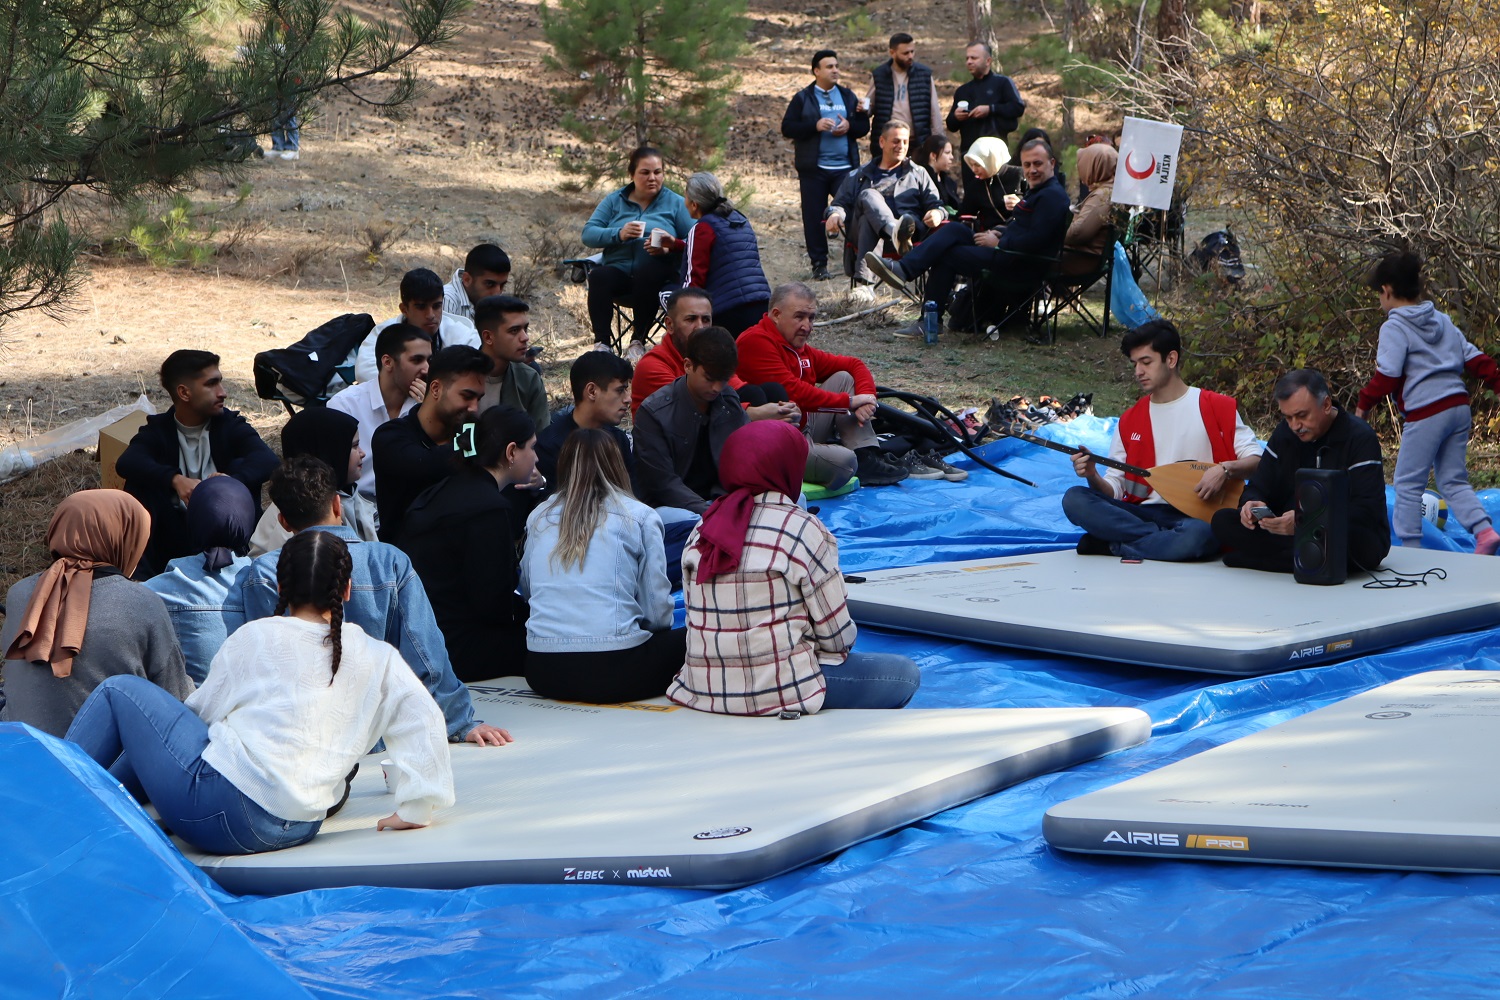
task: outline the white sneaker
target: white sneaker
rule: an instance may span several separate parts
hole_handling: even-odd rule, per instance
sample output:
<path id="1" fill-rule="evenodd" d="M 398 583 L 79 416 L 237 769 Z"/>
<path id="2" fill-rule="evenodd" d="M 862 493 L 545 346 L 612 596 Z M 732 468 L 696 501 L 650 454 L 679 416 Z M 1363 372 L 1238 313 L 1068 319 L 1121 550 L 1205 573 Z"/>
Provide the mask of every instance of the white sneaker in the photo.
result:
<path id="1" fill-rule="evenodd" d="M 613 353 L 613 349 L 608 343 L 596 342 L 591 349 L 594 351 L 601 351 Z"/>
<path id="2" fill-rule="evenodd" d="M 632 364 L 636 364 L 644 357 L 648 349 L 646 345 L 642 342 L 633 340 L 628 344 L 624 357 Z"/>
<path id="3" fill-rule="evenodd" d="M 861 283 L 856 283 L 849 293 L 848 298 L 852 303 L 866 305 L 875 303 L 876 297 L 874 286 Z"/>
<path id="4" fill-rule="evenodd" d="M 285 161 L 294 161 L 300 159 L 300 155 L 298 150 L 293 149 L 291 150 L 285 150 L 280 153 L 281 159 Z"/>

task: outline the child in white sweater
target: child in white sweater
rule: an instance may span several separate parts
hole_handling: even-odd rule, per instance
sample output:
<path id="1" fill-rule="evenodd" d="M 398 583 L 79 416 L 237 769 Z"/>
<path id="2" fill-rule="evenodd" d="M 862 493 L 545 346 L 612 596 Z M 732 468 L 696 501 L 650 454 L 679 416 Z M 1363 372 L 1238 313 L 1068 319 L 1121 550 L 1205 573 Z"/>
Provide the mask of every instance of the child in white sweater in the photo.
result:
<path id="1" fill-rule="evenodd" d="M 230 636 L 214 660 L 206 682 L 183 703 L 141 677 L 115 677 L 96 688 L 77 715 L 66 736 L 103 766 L 111 766 L 123 755 L 170 830 L 202 851 L 221 854 L 249 854 L 286 848 L 309 841 L 346 792 L 346 777 L 361 756 L 382 737 L 395 766 L 389 773 L 397 809 L 377 823 L 377 829 L 411 829 L 427 825 L 433 811 L 455 803 L 444 717 L 396 650 L 343 620 L 343 601 L 348 597 L 351 565 L 346 543 L 332 532 L 299 532 L 284 547 L 278 566 L 279 603 L 276 617 L 250 622 Z"/>

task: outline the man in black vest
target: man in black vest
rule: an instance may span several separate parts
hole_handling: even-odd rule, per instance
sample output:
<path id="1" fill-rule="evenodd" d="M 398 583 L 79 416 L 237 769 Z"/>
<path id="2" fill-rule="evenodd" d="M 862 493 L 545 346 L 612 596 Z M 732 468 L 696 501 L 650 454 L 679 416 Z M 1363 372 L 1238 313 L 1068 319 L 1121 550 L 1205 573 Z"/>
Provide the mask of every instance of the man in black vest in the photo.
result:
<path id="1" fill-rule="evenodd" d="M 857 99 L 851 89 L 839 84 L 838 55 L 831 49 L 822 49 L 812 56 L 813 83 L 799 91 L 790 101 L 781 125 L 782 134 L 794 142 L 794 165 L 798 175 L 805 242 L 815 280 L 829 280 L 827 240 L 823 225 L 824 212 L 847 174 L 860 166 L 857 140 L 870 130 L 868 106 Z"/>
<path id="2" fill-rule="evenodd" d="M 946 122 L 947 128 L 960 134 L 960 161 L 963 183 L 963 213 L 977 215 L 983 202 L 982 183 L 977 180 L 963 157 L 977 139 L 987 136 L 997 137 L 1003 141 L 1017 128 L 1019 119 L 1026 109 L 1026 103 L 1010 78 L 992 71 L 992 54 L 989 45 L 983 42 L 974 42 L 966 48 L 965 63 L 973 79 L 958 88 Z"/>
<path id="3" fill-rule="evenodd" d="M 874 68 L 872 84 L 863 102 L 871 111 L 871 155 L 876 158 L 880 156 L 879 137 L 886 122 L 895 119 L 911 127 L 910 146 L 916 149 L 929 135 L 945 133 L 940 106 L 940 101 L 931 69 L 915 61 L 915 44 L 911 35 L 901 32 L 891 36 L 889 43 L 890 60 Z"/>

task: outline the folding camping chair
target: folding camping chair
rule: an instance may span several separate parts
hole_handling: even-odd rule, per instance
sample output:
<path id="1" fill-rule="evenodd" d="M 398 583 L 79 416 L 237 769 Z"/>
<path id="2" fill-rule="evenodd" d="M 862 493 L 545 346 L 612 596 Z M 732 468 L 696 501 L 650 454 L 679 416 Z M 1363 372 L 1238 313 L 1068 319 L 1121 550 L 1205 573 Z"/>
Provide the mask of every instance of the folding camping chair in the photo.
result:
<path id="1" fill-rule="evenodd" d="M 326 322 L 289 347 L 260 352 L 254 358 L 253 371 L 257 397 L 282 403 L 289 415 L 295 413 L 295 408 L 325 404 L 335 390 L 353 382 L 353 364 L 346 362 L 376 324 L 369 314 L 344 314 Z M 333 384 L 336 374 L 340 380 L 337 386 Z"/>
<path id="2" fill-rule="evenodd" d="M 1070 311 L 1078 315 L 1098 338 L 1107 336 L 1110 318 L 1109 305 L 1117 231 L 1111 225 L 1107 230 L 1106 244 L 1100 255 L 1064 247 L 1058 267 L 1046 276 L 1037 319 L 1046 331 L 1046 341 L 1050 344 L 1055 342 L 1058 324 L 1062 313 Z M 1096 316 L 1085 296 L 1101 280 L 1104 284 L 1104 300 L 1100 314 Z M 1070 261 L 1085 258 L 1091 261 L 1092 266 L 1088 271 L 1077 274 L 1063 274 L 1062 266 Z"/>
<path id="3" fill-rule="evenodd" d="M 626 311 L 628 304 L 625 300 L 616 299 L 612 301 L 613 311 L 610 346 L 615 353 L 622 354 L 627 344 L 633 324 L 632 316 Z M 569 258 L 561 262 L 563 266 L 569 268 L 569 277 L 574 283 L 586 285 L 590 274 L 594 268 L 602 266 L 603 251 L 587 257 Z M 659 307 L 647 336 L 648 343 L 656 340 L 664 328 L 665 312 L 664 302 L 669 292 L 658 294 Z"/>

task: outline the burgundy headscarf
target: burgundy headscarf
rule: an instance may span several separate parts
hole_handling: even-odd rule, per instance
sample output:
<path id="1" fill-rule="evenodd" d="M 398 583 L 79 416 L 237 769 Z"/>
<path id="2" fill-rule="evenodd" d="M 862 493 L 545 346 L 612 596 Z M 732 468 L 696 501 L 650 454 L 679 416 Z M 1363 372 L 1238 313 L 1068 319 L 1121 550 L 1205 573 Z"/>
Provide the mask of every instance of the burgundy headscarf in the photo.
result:
<path id="1" fill-rule="evenodd" d="M 764 420 L 750 423 L 733 432 L 723 447 L 719 463 L 719 480 L 731 492 L 715 500 L 703 516 L 696 547 L 700 554 L 699 576 L 705 580 L 738 568 L 745 543 L 755 495 L 769 491 L 778 492 L 795 500 L 800 494 L 809 450 L 806 438 L 801 432 L 782 421 Z"/>

